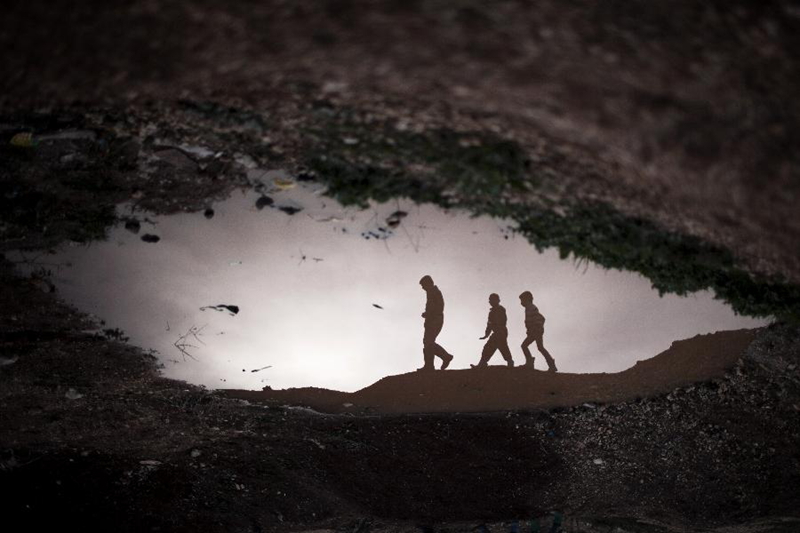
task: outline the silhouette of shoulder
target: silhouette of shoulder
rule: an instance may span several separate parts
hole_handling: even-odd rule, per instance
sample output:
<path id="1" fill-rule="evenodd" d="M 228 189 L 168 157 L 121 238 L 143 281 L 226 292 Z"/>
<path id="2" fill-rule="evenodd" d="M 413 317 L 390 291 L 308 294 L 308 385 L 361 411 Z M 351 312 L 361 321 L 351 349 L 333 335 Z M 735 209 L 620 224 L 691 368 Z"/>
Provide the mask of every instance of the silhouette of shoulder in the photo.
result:
<path id="1" fill-rule="evenodd" d="M 545 322 L 545 318 L 539 311 L 536 305 L 531 304 L 525 308 L 525 324 L 527 328 L 536 328 L 543 327 Z"/>
<path id="2" fill-rule="evenodd" d="M 431 316 L 442 315 L 444 310 L 444 303 L 443 296 L 437 285 L 434 285 L 427 293 L 426 309 L 425 310 L 426 316 Z"/>

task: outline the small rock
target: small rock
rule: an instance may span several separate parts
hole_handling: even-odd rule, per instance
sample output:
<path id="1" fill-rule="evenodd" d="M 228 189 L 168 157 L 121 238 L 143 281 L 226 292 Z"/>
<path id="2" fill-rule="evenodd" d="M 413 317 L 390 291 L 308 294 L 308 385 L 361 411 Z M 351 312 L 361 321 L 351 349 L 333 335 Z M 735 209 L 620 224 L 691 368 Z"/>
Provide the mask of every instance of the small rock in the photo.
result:
<path id="1" fill-rule="evenodd" d="M 9 357 L 1 356 L 0 357 L 0 367 L 12 365 L 18 361 L 18 356 Z"/>
<path id="2" fill-rule="evenodd" d="M 141 462 L 140 460 L 140 465 L 147 466 L 158 466 L 162 464 L 160 461 L 154 460 L 142 460 Z"/>
<path id="3" fill-rule="evenodd" d="M 140 230 L 141 226 L 140 222 L 136 220 L 129 220 L 125 222 L 125 229 L 131 232 L 131 233 L 138 234 Z"/>
<path id="4" fill-rule="evenodd" d="M 593 461 L 594 464 L 597 465 L 603 465 L 604 463 L 603 459 L 599 458 L 595 458 Z"/>
<path id="5" fill-rule="evenodd" d="M 348 408 L 352 407 L 353 405 L 352 403 L 346 402 L 348 403 L 343 403 L 343 407 Z"/>
<path id="6" fill-rule="evenodd" d="M 159 236 L 151 234 L 146 234 L 141 237 L 141 240 L 147 243 L 156 243 L 160 241 L 161 239 Z"/>
<path id="7" fill-rule="evenodd" d="M 69 388 L 65 394 L 65 397 L 70 400 L 76 400 L 81 398 L 85 395 L 79 393 L 73 388 Z"/>
<path id="8" fill-rule="evenodd" d="M 201 451 L 197 449 L 193 449 L 190 454 L 190 455 L 192 458 L 196 458 L 200 456 L 202 452 Z"/>
<path id="9" fill-rule="evenodd" d="M 289 215 L 293 215 L 303 210 L 302 209 L 301 207 L 289 206 L 280 206 L 278 209 L 283 212 Z"/>
<path id="10" fill-rule="evenodd" d="M 209 208 L 207 208 L 204 212 L 204 217 L 207 219 L 211 219 L 214 217 L 215 213 L 213 209 Z"/>
<path id="11" fill-rule="evenodd" d="M 273 199 L 268 196 L 262 195 L 262 196 L 258 198 L 255 205 L 258 210 L 262 210 L 265 207 L 273 205 L 274 202 Z"/>

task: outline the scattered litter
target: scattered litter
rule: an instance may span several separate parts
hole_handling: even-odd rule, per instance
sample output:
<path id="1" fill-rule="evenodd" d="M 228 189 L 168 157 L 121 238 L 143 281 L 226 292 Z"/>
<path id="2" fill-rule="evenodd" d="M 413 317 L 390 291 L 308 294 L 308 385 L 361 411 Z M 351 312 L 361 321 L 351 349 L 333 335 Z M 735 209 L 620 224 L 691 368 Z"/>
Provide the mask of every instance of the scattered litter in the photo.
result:
<path id="1" fill-rule="evenodd" d="M 235 305 L 219 304 L 220 305 L 207 306 L 201 307 L 200 310 L 203 311 L 207 309 L 211 309 L 213 310 L 222 312 L 227 311 L 233 316 L 239 313 L 240 309 L 239 306 Z"/>
<path id="2" fill-rule="evenodd" d="M 273 199 L 268 196 L 262 195 L 262 196 L 258 198 L 255 205 L 258 210 L 262 210 L 265 207 L 273 205 L 274 201 Z"/>
<path id="3" fill-rule="evenodd" d="M 236 266 L 244 264 L 241 262 L 243 261 L 231 261 L 227 264 L 229 264 L 229 266 Z"/>
<path id="4" fill-rule="evenodd" d="M 156 243 L 160 241 L 161 239 L 159 236 L 151 234 L 144 234 L 141 238 L 142 241 L 149 243 Z"/>
<path id="5" fill-rule="evenodd" d="M 383 227 L 379 227 L 376 232 L 371 230 L 362 232 L 361 235 L 365 240 L 375 239 L 378 240 L 385 240 L 394 235 L 394 232 Z"/>
<path id="6" fill-rule="evenodd" d="M 332 222 L 341 222 L 344 220 L 343 219 L 335 216 L 331 216 L 315 219 L 311 215 L 307 215 L 311 218 L 317 222 L 323 223 Z"/>
<path id="7" fill-rule="evenodd" d="M 251 373 L 255 373 L 265 369 L 271 368 L 272 365 L 268 365 L 260 368 L 251 370 Z"/>
<path id="8" fill-rule="evenodd" d="M 396 228 L 401 223 L 402 219 L 406 217 L 408 214 L 407 212 L 398 210 L 391 214 L 386 220 L 387 225 L 391 228 Z"/>
<path id="9" fill-rule="evenodd" d="M 139 462 L 140 465 L 153 467 L 161 465 L 162 463 L 161 461 L 153 460 L 143 460 Z"/>
<path id="10" fill-rule="evenodd" d="M 196 458 L 200 456 L 202 453 L 201 451 L 197 449 L 193 449 L 190 454 L 190 455 L 192 458 Z"/>
<path id="11" fill-rule="evenodd" d="M 352 407 L 354 404 L 348 402 L 346 403 L 342 403 L 343 407 L 348 408 Z"/>
<path id="12" fill-rule="evenodd" d="M 352 137 L 346 137 L 342 138 L 342 140 L 345 145 L 355 145 L 359 143 L 359 139 Z"/>
<path id="13" fill-rule="evenodd" d="M 214 152 L 204 147 L 199 146 L 185 145 L 181 145 L 177 147 L 182 151 L 195 156 L 201 159 L 210 157 L 215 155 Z"/>
<path id="14" fill-rule="evenodd" d="M 84 395 L 79 393 L 73 388 L 69 388 L 65 394 L 65 397 L 70 400 L 76 400 L 81 398 L 85 396 Z"/>
<path id="15" fill-rule="evenodd" d="M 590 403 L 585 403 L 581 405 L 586 408 L 595 409 L 596 407 L 594 404 Z"/>
<path id="16" fill-rule="evenodd" d="M 283 206 L 279 206 L 278 209 L 283 212 L 289 215 L 293 215 L 299 212 L 304 208 L 300 207 L 288 205 L 285 205 Z"/>
<path id="17" fill-rule="evenodd" d="M 599 458 L 597 458 L 593 460 L 593 463 L 596 465 L 603 465 L 604 463 L 603 459 Z"/>
<path id="18" fill-rule="evenodd" d="M 29 148 L 35 146 L 35 142 L 32 133 L 19 133 L 13 136 L 10 141 L 11 145 L 16 147 Z"/>
<path id="19" fill-rule="evenodd" d="M 325 446 L 317 440 L 312 438 L 305 439 L 311 442 L 321 449 L 324 450 L 325 448 Z"/>
<path id="20" fill-rule="evenodd" d="M 129 220 L 125 222 L 125 229 L 131 232 L 131 233 L 138 234 L 141 228 L 141 223 L 137 220 Z"/>
<path id="21" fill-rule="evenodd" d="M 203 214 L 206 219 L 211 219 L 214 217 L 215 213 L 213 209 L 211 208 L 206 208 Z"/>
<path id="22" fill-rule="evenodd" d="M 12 365 L 18 361 L 18 356 L 15 356 L 11 357 L 0 357 L 0 367 Z"/>
<path id="23" fill-rule="evenodd" d="M 277 177 L 273 179 L 273 183 L 276 188 L 280 190 L 288 190 L 293 188 L 296 186 L 296 182 L 294 180 L 283 178 L 277 178 Z"/>
<path id="24" fill-rule="evenodd" d="M 378 309 L 384 309 L 383 307 L 378 304 L 373 303 L 372 306 Z"/>

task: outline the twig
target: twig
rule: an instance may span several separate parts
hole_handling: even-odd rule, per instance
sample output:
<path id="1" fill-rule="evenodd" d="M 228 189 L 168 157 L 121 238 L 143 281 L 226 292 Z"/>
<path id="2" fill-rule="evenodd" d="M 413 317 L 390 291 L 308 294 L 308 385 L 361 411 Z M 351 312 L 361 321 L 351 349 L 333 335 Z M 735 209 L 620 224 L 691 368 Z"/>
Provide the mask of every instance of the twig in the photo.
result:
<path id="1" fill-rule="evenodd" d="M 198 346 L 188 343 L 189 339 L 192 338 L 204 345 L 206 344 L 199 337 L 202 331 L 207 325 L 207 324 L 199 328 L 194 325 L 189 328 L 186 333 L 180 335 L 173 345 L 179 350 L 184 360 L 188 357 L 194 360 L 198 360 L 188 351 L 188 348 L 193 348 L 197 350 Z"/>

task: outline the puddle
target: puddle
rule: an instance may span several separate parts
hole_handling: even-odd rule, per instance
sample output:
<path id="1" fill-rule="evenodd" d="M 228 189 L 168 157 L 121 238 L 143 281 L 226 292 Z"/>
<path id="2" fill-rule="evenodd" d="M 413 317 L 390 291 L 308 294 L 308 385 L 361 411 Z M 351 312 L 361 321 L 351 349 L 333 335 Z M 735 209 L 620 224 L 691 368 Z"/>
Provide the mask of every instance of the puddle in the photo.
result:
<path id="1" fill-rule="evenodd" d="M 343 207 L 323 195 L 318 183 L 294 183 L 279 173 L 269 173 L 264 180 L 272 185 L 259 192 L 241 193 L 203 213 L 158 217 L 121 207 L 121 214 L 132 217 L 111 231 L 109 241 L 63 247 L 45 261 L 58 264 L 50 280 L 64 299 L 106 321 L 104 328 L 120 328 L 132 343 L 157 352 L 167 376 L 214 388 L 278 388 L 314 386 L 353 392 L 387 375 L 409 372 L 422 365 L 422 317 L 426 298 L 417 281 L 425 274 L 431 275 L 445 297 L 445 325 L 437 341 L 456 356 L 449 368 L 466 368 L 479 361 L 490 293 L 498 293 L 508 313 L 509 344 L 517 365 L 525 362 L 519 346 L 525 335 L 524 312 L 517 295 L 528 289 L 546 319 L 545 344 L 562 372 L 618 372 L 667 349 L 673 341 L 703 333 L 764 325 L 766 321 L 735 315 L 729 307 L 706 291 L 686 297 L 660 296 L 642 276 L 559 259 L 556 249 L 539 253 L 504 222 L 399 200 L 361 210 Z M 537 369 L 546 369 L 544 360 L 532 347 Z M 490 364 L 504 364 L 498 352 Z"/>

